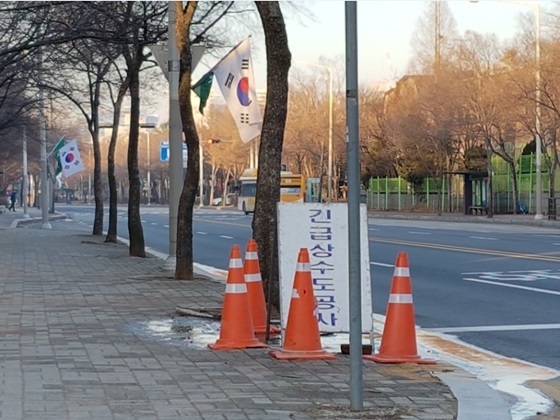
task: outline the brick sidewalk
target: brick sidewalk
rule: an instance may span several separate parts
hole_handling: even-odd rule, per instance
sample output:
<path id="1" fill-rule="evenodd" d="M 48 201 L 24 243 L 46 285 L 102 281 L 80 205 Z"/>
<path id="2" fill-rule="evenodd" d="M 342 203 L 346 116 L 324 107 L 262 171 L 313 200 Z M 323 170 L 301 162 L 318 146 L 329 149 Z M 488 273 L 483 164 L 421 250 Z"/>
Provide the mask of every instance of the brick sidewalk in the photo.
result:
<path id="1" fill-rule="evenodd" d="M 39 230 L 40 223 L 33 223 L 17 229 L 7 229 L 0 224 L 0 272 L 2 332 L 0 347 L 0 371 L 2 386 L 0 393 L 0 418 L 7 419 L 283 419 L 367 419 L 454 419 L 457 412 L 457 404 L 449 389 L 429 372 L 450 366 L 381 365 L 369 362 L 364 363 L 364 399 L 367 410 L 359 413 L 349 413 L 349 362 L 345 355 L 332 362 L 281 362 L 270 358 L 265 350 L 217 352 L 189 345 L 185 331 L 178 331 L 172 340 L 148 333 L 147 324 L 170 322 L 178 305 L 199 308 L 221 306 L 224 285 L 204 279 L 188 282 L 173 281 L 162 269 L 162 262 L 155 258 L 129 258 L 126 246 L 102 244 L 103 238 L 93 237 L 72 222 L 52 221 L 53 230 Z"/>

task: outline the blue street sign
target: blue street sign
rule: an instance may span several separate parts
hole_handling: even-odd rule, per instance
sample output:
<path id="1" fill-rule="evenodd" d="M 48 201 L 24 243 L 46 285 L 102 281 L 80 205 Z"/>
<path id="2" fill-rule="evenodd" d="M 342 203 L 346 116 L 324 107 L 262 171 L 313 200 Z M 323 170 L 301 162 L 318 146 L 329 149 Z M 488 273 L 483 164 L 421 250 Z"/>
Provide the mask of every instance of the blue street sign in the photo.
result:
<path id="1" fill-rule="evenodd" d="M 169 142 L 167 141 L 161 141 L 160 144 L 160 161 L 163 162 L 168 162 L 169 160 Z M 187 146 L 184 142 L 183 145 L 183 159 L 184 163 L 186 163 L 187 157 Z"/>

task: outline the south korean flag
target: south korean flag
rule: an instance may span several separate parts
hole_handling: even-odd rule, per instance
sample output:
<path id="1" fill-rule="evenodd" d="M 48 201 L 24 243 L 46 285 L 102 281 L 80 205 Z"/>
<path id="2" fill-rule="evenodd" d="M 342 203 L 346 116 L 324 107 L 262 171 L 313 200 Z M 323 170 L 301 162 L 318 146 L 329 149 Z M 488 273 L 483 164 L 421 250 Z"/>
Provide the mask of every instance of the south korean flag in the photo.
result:
<path id="1" fill-rule="evenodd" d="M 63 147 L 59 151 L 60 160 L 62 164 L 63 175 L 67 178 L 71 176 L 84 170 L 85 169 L 83 163 L 81 159 L 76 140 L 75 139 L 70 141 Z"/>
<path id="2" fill-rule="evenodd" d="M 242 141 L 246 143 L 260 135 L 262 123 L 262 119 L 256 96 L 256 90 L 254 80 L 254 74 L 252 64 L 250 46 L 250 38 L 247 38 L 239 44 L 233 49 L 211 70 L 214 74 L 219 85 L 228 107 L 236 123 Z"/>

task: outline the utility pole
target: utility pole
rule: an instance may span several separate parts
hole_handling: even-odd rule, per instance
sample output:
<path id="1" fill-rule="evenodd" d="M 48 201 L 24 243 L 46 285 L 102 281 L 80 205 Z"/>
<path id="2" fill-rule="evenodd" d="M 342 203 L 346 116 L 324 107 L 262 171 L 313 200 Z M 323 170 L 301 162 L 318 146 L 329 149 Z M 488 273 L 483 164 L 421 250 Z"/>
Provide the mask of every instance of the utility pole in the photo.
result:
<path id="1" fill-rule="evenodd" d="M 176 262 L 177 238 L 178 208 L 183 185 L 182 128 L 180 111 L 178 87 L 179 85 L 179 55 L 176 37 L 176 1 L 168 1 L 168 54 L 169 96 L 169 177 L 170 183 L 169 206 L 169 255 L 165 263 L 166 268 L 175 270 Z"/>
<path id="2" fill-rule="evenodd" d="M 363 409 L 362 337 L 362 329 L 361 314 L 362 310 L 361 295 L 361 251 L 360 228 L 360 176 L 359 133 L 358 86 L 357 17 L 357 1 L 345 1 L 346 74 L 347 156 L 348 204 L 349 299 L 350 317 L 350 409 L 356 411 Z"/>
<path id="3" fill-rule="evenodd" d="M 23 191 L 22 190 L 23 206 L 23 218 L 29 218 L 28 209 L 28 192 L 29 188 L 28 183 L 28 170 L 27 147 L 27 136 L 26 127 L 24 124 L 23 131 L 23 183 L 22 187 Z"/>
<path id="4" fill-rule="evenodd" d="M 47 165 L 47 150 L 46 127 L 45 107 L 44 100 L 44 94 L 42 84 L 43 58 L 41 48 L 38 52 L 39 62 L 38 82 L 39 86 L 39 130 L 40 146 L 41 182 L 41 200 L 42 222 L 42 229 L 53 229 L 49 221 L 49 195 Z"/>

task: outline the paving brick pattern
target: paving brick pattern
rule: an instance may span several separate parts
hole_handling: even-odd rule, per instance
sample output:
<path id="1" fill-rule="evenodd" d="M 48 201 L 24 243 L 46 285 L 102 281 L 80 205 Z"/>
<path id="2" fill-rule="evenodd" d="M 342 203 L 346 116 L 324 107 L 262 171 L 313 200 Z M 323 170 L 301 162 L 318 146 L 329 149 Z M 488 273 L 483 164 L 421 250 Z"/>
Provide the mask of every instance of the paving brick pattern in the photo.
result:
<path id="1" fill-rule="evenodd" d="M 187 345 L 186 341 L 161 339 L 156 335 L 139 333 L 136 326 L 152 321 L 170 320 L 177 306 L 200 307 L 220 307 L 224 285 L 205 279 L 187 282 L 173 280 L 162 269 L 162 261 L 155 258 L 129 258 L 126 246 L 104 244 L 101 238 L 92 237 L 73 222 L 52 221 L 53 230 L 41 230 L 39 224 L 29 224 L 22 228 L 0 230 L 0 419 L 96 419 L 366 419 L 455 419 L 458 405 L 449 389 L 429 373 L 430 367 L 411 365 L 382 366 L 371 362 L 364 363 L 364 412 L 349 413 L 349 364 L 346 355 L 334 361 L 290 362 L 273 360 L 264 350 L 216 352 Z"/>

